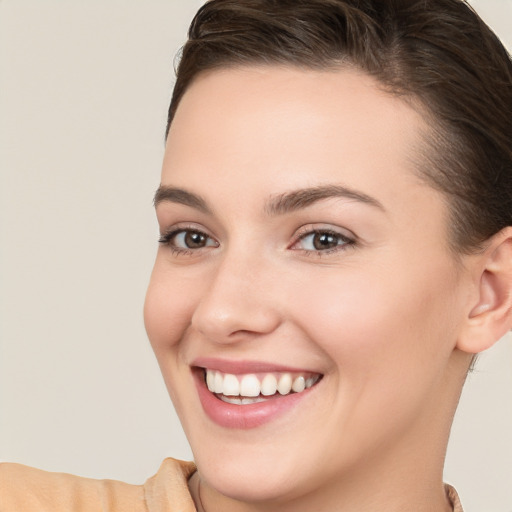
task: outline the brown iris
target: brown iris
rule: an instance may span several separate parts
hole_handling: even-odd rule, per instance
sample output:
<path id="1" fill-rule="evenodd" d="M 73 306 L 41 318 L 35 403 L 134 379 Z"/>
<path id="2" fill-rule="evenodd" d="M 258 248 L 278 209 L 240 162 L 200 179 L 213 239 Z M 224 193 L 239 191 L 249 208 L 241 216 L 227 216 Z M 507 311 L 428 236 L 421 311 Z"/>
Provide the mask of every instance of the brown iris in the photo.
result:
<path id="1" fill-rule="evenodd" d="M 316 250 L 323 250 L 333 248 L 337 246 L 339 241 L 339 236 L 329 233 L 316 233 L 313 237 L 313 245 Z"/>
<path id="2" fill-rule="evenodd" d="M 207 243 L 208 237 L 204 234 L 199 232 L 193 231 L 189 231 L 185 233 L 184 242 L 187 247 L 192 249 L 205 247 Z"/>

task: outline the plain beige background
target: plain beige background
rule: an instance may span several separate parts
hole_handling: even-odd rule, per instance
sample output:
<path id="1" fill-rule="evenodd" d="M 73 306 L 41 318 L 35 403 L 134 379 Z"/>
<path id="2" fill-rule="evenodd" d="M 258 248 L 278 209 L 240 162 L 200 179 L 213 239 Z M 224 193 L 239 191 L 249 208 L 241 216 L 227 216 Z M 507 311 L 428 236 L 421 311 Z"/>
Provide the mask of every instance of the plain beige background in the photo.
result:
<path id="1" fill-rule="evenodd" d="M 185 38 L 187 26 L 200 0 L 0 0 L 0 459 L 99 478 L 115 478 L 139 484 L 154 472 L 165 455 L 187 459 L 192 456 L 172 408 L 145 336 L 141 313 L 145 288 L 158 242 L 151 200 L 158 183 L 167 106 L 173 81 L 173 56 Z M 512 341 L 504 338 L 492 352 L 483 356 L 475 374 L 470 377 L 454 426 L 445 476 L 460 491 L 466 512 L 512 512 Z M 512 49 L 512 0 L 476 0 L 472 3 Z"/>

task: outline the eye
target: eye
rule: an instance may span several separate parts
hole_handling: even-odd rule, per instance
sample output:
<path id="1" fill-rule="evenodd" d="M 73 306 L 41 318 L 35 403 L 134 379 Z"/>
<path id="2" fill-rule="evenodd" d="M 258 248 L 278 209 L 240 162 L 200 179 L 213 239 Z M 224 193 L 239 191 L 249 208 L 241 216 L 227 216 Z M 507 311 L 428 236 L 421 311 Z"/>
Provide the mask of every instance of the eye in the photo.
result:
<path id="1" fill-rule="evenodd" d="M 178 252 L 186 252 L 201 249 L 207 247 L 218 247 L 218 243 L 212 238 L 206 234 L 198 230 L 192 229 L 176 229 L 164 234 L 163 234 L 159 240 L 160 243 L 170 246 L 173 249 Z"/>
<path id="2" fill-rule="evenodd" d="M 355 244 L 354 240 L 340 233 L 330 230 L 313 230 L 301 235 L 298 241 L 294 243 L 292 249 L 297 249 L 309 252 L 328 252 L 339 249 L 345 248 L 346 246 Z"/>

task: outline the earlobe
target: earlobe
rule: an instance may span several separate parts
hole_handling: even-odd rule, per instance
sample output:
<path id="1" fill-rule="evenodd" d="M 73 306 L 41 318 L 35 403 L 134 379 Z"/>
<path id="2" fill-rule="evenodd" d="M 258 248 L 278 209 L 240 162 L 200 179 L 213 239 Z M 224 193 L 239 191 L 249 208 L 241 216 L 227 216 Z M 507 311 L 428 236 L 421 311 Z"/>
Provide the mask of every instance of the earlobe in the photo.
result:
<path id="1" fill-rule="evenodd" d="M 476 354 L 489 348 L 493 345 L 512 328 L 512 227 L 507 227 L 492 237 L 486 249 L 477 259 L 478 268 L 477 295 L 477 300 L 471 307 L 465 326 L 458 340 L 457 347 L 464 352 Z"/>

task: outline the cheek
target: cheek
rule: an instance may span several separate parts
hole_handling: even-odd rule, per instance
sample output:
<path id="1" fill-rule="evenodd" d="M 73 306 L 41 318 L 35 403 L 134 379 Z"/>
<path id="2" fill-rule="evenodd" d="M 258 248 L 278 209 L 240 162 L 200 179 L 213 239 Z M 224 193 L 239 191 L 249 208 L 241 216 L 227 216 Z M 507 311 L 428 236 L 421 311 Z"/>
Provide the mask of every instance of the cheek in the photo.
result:
<path id="1" fill-rule="evenodd" d="M 431 272 L 420 273 L 401 265 L 400 272 L 391 272 L 383 268 L 366 269 L 365 273 L 349 271 L 344 274 L 342 269 L 336 279 L 325 283 L 324 287 L 319 279 L 306 296 L 296 294 L 297 310 L 301 312 L 302 327 L 333 361 L 335 370 L 340 372 L 340 380 L 347 379 L 354 386 L 366 386 L 371 379 L 375 379 L 381 385 L 396 383 L 396 376 L 400 375 L 412 382 L 430 378 L 428 372 L 436 372 L 449 356 L 455 342 L 455 314 L 452 289 L 456 286 L 449 265 L 442 264 Z"/>
<path id="2" fill-rule="evenodd" d="M 157 259 L 147 292 L 144 307 L 144 321 L 149 340 L 160 363 L 166 352 L 179 343 L 188 327 L 190 322 L 197 298 L 197 286 L 188 286 L 180 280 L 172 273 L 165 270 Z M 195 294 L 190 290 L 196 290 Z"/>
<path id="3" fill-rule="evenodd" d="M 185 282 L 174 272 L 169 271 L 166 265 L 157 258 L 146 295 L 144 307 L 144 320 L 147 334 L 158 363 L 168 391 L 177 412 L 181 416 L 188 405 L 183 398 L 188 396 L 188 389 L 192 389 L 189 380 L 188 366 L 180 364 L 180 359 L 183 355 L 183 341 L 189 328 L 192 316 L 200 292 L 197 282 L 194 287 L 189 283 Z"/>
<path id="4" fill-rule="evenodd" d="M 334 434 L 333 438 L 349 453 L 356 453 L 353 443 L 370 448 L 392 439 L 398 439 L 409 426 L 430 407 L 432 397 L 440 390 L 441 377 L 452 352 L 453 320 L 447 309 L 450 303 L 450 278 L 447 274 L 436 281 L 415 277 L 414 281 L 403 271 L 399 280 L 384 272 L 361 274 L 351 273 L 350 277 L 340 277 L 322 289 L 329 292 L 309 293 L 307 297 L 295 298 L 297 311 L 301 311 L 301 327 L 329 358 L 333 398 L 329 418 L 323 428 L 334 433 L 344 432 L 341 438 Z M 377 424 L 381 425 L 378 435 L 373 427 Z"/>

